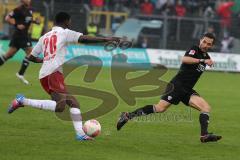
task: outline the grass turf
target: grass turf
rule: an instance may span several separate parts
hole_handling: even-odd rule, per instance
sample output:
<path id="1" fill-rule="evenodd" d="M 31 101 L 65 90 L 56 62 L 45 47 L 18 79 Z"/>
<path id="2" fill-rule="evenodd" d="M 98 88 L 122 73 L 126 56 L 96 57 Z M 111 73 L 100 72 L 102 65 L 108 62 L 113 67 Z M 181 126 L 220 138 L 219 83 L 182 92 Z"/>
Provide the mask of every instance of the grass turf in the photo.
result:
<path id="1" fill-rule="evenodd" d="M 117 108 L 111 112 L 99 118 L 98 119 L 102 126 L 102 134 L 93 141 L 89 142 L 79 142 L 74 139 L 74 132 L 71 122 L 66 122 L 58 119 L 54 113 L 40 110 L 33 109 L 29 107 L 22 108 L 11 115 L 7 115 L 7 106 L 14 97 L 16 93 L 24 93 L 26 97 L 38 99 L 49 99 L 49 97 L 43 90 L 40 85 L 38 78 L 38 73 L 40 66 L 34 64 L 29 67 L 26 77 L 32 84 L 27 87 L 16 79 L 15 74 L 20 64 L 14 62 L 10 62 L 0 68 L 0 72 L 1 76 L 0 81 L 1 86 L 0 91 L 0 160 L 36 160 L 40 159 L 63 160 L 69 159 L 74 160 L 104 159 L 105 160 L 132 160 L 136 159 L 141 160 L 154 160 L 158 159 L 167 160 L 188 160 L 209 159 L 213 160 L 234 159 L 239 159 L 240 145 L 239 133 L 240 129 L 239 121 L 240 121 L 239 101 L 240 97 L 239 89 L 240 75 L 233 73 L 207 72 L 203 75 L 195 88 L 212 106 L 211 120 L 209 130 L 222 135 L 223 139 L 217 143 L 201 144 L 199 140 L 199 133 L 198 112 L 185 107 L 181 104 L 177 106 L 172 106 L 167 112 L 163 118 L 158 115 L 144 119 L 138 119 L 127 124 L 120 132 L 116 131 L 115 124 L 119 114 L 122 111 L 131 111 L 137 107 L 158 102 L 159 97 L 145 98 L 139 98 L 135 107 L 128 106 L 126 103 L 120 100 Z M 94 84 L 83 83 L 84 67 L 73 73 L 67 82 L 84 86 L 95 87 L 112 93 L 117 96 L 110 79 L 110 69 L 103 69 L 100 76 Z M 85 97 L 78 96 L 82 111 L 86 111 L 100 103 L 100 101 Z M 171 70 L 162 78 L 169 80 L 177 71 Z M 177 119 L 171 118 L 183 114 L 187 114 L 191 119 Z M 165 117 L 170 116 L 170 118 Z"/>

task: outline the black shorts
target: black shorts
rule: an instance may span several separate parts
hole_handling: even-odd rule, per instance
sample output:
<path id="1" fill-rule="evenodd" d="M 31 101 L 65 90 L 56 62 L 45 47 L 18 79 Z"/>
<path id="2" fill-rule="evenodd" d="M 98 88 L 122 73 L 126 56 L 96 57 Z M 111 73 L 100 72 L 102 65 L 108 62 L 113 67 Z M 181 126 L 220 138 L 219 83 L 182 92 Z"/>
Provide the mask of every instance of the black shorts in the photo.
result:
<path id="1" fill-rule="evenodd" d="M 166 101 L 170 103 L 175 105 L 179 104 L 180 101 L 184 103 L 185 105 L 189 106 L 189 101 L 191 96 L 194 95 L 200 96 L 195 90 L 184 87 L 181 83 L 177 82 L 171 82 L 172 85 L 168 85 L 165 91 L 166 95 L 165 93 L 161 98 L 161 99 Z M 173 84 L 173 89 L 172 87 Z"/>
<path id="2" fill-rule="evenodd" d="M 11 40 L 9 45 L 10 47 L 14 47 L 18 49 L 25 49 L 31 47 L 32 47 L 31 39 L 29 37 L 25 36 L 13 36 Z"/>

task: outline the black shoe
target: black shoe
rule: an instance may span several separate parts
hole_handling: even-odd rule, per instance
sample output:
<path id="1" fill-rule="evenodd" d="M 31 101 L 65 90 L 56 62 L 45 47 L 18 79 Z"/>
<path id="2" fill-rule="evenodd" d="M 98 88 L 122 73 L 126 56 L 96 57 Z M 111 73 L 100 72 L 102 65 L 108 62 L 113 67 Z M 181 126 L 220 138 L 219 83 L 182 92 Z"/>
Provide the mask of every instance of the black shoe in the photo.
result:
<path id="1" fill-rule="evenodd" d="M 128 114 L 127 112 L 122 112 L 117 123 L 117 130 L 119 130 L 127 123 L 129 119 Z"/>
<path id="2" fill-rule="evenodd" d="M 209 133 L 205 135 L 200 137 L 200 141 L 203 143 L 210 142 L 215 142 L 223 138 L 221 137 L 223 136 L 214 135 L 213 133 Z"/>

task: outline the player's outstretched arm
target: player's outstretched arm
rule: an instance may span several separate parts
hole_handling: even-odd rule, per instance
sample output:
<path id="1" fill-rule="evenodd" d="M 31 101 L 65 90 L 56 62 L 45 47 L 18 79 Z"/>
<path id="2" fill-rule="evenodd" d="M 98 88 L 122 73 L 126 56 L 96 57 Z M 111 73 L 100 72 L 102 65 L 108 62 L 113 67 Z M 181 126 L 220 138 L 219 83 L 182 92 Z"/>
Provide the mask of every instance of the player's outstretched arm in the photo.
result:
<path id="1" fill-rule="evenodd" d="M 191 57 L 185 56 L 182 58 L 182 63 L 189 64 L 195 64 L 199 63 L 204 62 L 204 60 Z"/>
<path id="2" fill-rule="evenodd" d="M 5 17 L 5 21 L 9 23 L 10 25 L 14 25 L 15 26 L 20 30 L 26 29 L 24 28 L 26 27 L 22 24 L 17 24 L 15 18 L 10 15 L 14 14 L 14 12 L 12 12 Z"/>
<path id="3" fill-rule="evenodd" d="M 182 63 L 189 64 L 191 64 L 204 63 L 211 67 L 215 64 L 214 63 L 211 59 L 198 59 L 186 56 L 185 55 L 182 59 Z"/>
<path id="4" fill-rule="evenodd" d="M 11 17 L 10 17 L 9 13 L 5 18 L 5 21 L 9 23 L 11 25 L 15 25 L 16 23 L 15 19 Z"/>
<path id="5" fill-rule="evenodd" d="M 122 39 L 121 38 L 117 37 L 96 37 L 84 35 L 82 35 L 81 37 L 80 35 L 78 42 L 81 43 L 102 43 L 112 41 L 116 41 L 118 42 Z"/>

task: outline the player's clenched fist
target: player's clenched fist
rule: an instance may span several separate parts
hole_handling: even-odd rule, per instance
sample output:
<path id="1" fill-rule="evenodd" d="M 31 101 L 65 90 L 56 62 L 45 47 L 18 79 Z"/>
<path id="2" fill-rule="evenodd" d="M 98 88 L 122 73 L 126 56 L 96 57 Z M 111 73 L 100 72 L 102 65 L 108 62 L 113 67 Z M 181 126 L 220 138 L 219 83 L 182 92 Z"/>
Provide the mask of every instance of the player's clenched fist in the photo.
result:
<path id="1" fill-rule="evenodd" d="M 214 62 L 210 59 L 206 59 L 205 61 L 205 65 L 206 64 L 211 67 L 213 66 Z"/>

